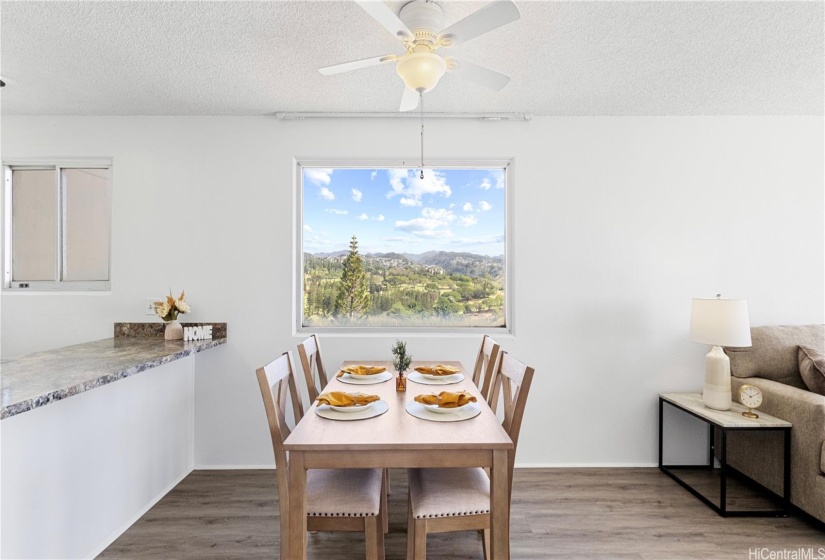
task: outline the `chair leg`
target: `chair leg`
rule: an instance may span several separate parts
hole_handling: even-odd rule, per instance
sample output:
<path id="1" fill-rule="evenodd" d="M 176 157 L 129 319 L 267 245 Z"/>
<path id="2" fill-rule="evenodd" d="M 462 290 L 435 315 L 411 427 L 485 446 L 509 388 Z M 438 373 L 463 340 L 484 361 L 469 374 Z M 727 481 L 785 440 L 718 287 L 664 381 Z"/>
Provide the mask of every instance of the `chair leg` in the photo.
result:
<path id="1" fill-rule="evenodd" d="M 365 524 L 366 560 L 384 560 L 384 534 L 381 525 L 382 521 L 380 516 L 365 517 Z"/>
<path id="2" fill-rule="evenodd" d="M 383 533 L 387 534 L 389 529 L 388 524 L 389 517 L 388 506 L 388 491 L 382 490 L 382 493 L 380 509 L 380 513 L 382 520 L 383 529 Z M 382 484 L 384 487 L 388 487 L 389 483 L 389 479 L 384 477 Z M 386 472 L 384 476 L 389 476 Z"/>
<path id="3" fill-rule="evenodd" d="M 426 555 L 427 522 L 426 519 L 416 519 L 414 522 L 414 560 L 426 560 Z"/>
<path id="4" fill-rule="evenodd" d="M 407 532 L 407 554 L 406 556 L 407 560 L 414 560 L 414 549 L 415 527 L 411 504 L 408 498 L 408 509 Z"/>
<path id="5" fill-rule="evenodd" d="M 483 554 L 485 560 L 490 560 L 490 529 L 485 529 L 482 531 L 483 535 L 482 543 L 483 545 Z"/>

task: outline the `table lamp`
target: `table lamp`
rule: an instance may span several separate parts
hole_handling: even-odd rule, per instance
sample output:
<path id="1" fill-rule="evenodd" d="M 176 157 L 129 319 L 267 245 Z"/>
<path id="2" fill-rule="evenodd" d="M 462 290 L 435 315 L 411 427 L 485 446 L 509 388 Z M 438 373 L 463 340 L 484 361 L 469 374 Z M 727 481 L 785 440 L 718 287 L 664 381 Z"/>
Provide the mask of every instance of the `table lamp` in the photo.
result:
<path id="1" fill-rule="evenodd" d="M 747 347 L 751 346 L 751 339 L 747 304 L 747 300 L 722 299 L 721 294 L 717 294 L 716 298 L 710 299 L 694 298 L 691 313 L 690 338 L 694 342 L 712 345 L 712 348 L 706 357 L 706 370 L 703 394 L 703 402 L 709 408 L 720 410 L 729 410 L 731 406 L 731 392 L 730 361 L 721 346 Z"/>

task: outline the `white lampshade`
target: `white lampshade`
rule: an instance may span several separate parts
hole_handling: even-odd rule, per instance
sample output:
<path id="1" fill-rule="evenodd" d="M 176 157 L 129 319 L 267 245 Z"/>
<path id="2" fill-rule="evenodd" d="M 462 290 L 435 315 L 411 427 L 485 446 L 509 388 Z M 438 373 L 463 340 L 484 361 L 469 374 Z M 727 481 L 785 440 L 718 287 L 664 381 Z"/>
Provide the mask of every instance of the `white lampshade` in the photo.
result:
<path id="1" fill-rule="evenodd" d="M 446 63 L 443 58 L 435 54 L 427 52 L 414 52 L 405 55 L 399 59 L 396 65 L 397 74 L 402 78 L 405 84 L 410 90 L 418 92 L 425 93 L 435 87 L 440 79 L 444 74 L 446 70 Z"/>
<path id="2" fill-rule="evenodd" d="M 717 346 L 747 347 L 751 346 L 751 340 L 747 300 L 722 299 L 718 297 L 711 299 L 694 298 L 691 313 L 690 338 L 694 342 Z"/>

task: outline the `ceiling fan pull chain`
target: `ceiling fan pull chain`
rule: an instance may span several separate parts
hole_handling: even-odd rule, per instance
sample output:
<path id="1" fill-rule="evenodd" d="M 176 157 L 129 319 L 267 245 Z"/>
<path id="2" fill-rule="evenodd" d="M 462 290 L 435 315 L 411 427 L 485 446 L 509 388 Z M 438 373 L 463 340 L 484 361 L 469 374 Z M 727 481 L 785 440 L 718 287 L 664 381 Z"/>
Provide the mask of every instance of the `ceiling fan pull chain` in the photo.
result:
<path id="1" fill-rule="evenodd" d="M 420 179 L 424 180 L 424 174 L 423 170 L 424 166 L 424 119 L 423 96 L 423 92 L 419 91 L 420 101 L 421 128 L 421 160 Z"/>

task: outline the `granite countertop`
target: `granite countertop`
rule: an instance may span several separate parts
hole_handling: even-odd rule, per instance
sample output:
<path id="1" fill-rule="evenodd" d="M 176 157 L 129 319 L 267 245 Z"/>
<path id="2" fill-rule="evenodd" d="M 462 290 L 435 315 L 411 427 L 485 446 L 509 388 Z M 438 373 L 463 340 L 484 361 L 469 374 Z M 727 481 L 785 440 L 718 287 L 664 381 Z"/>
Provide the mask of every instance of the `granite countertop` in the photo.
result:
<path id="1" fill-rule="evenodd" d="M 4 419 L 95 388 L 144 371 L 226 343 L 226 337 L 189 342 L 168 341 L 160 337 L 116 337 L 32 354 L 0 362 L 0 419 Z"/>

